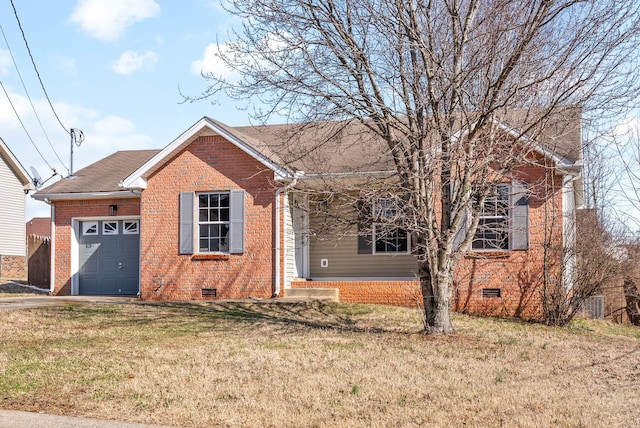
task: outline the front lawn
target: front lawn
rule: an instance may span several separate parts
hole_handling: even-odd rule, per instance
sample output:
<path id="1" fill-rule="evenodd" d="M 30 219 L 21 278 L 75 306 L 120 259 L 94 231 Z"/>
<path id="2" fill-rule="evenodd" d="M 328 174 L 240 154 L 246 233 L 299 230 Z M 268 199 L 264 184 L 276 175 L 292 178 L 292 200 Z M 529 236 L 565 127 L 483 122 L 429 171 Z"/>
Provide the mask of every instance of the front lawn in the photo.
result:
<path id="1" fill-rule="evenodd" d="M 637 424 L 640 405 L 640 329 L 581 320 L 564 329 L 499 319 L 453 316 L 457 334 L 452 337 L 431 337 L 420 334 L 420 314 L 416 309 L 314 302 L 306 303 L 180 303 L 78 304 L 0 313 L 0 408 L 180 426 L 490 426 L 631 426 Z"/>

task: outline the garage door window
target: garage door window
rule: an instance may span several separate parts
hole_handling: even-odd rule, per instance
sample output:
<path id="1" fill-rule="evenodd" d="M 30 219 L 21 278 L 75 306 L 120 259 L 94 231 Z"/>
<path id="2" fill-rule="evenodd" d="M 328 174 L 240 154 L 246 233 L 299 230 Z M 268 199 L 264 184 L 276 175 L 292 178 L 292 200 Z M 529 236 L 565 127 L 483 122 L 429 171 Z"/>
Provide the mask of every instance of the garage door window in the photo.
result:
<path id="1" fill-rule="evenodd" d="M 82 223 L 83 235 L 98 235 L 98 222 L 84 222 Z"/>
<path id="2" fill-rule="evenodd" d="M 139 222 L 137 221 L 124 221 L 123 230 L 123 234 L 139 234 Z"/>
<path id="3" fill-rule="evenodd" d="M 111 222 L 105 222 L 107 221 L 103 222 L 103 235 L 118 235 L 118 223 L 117 221 Z"/>

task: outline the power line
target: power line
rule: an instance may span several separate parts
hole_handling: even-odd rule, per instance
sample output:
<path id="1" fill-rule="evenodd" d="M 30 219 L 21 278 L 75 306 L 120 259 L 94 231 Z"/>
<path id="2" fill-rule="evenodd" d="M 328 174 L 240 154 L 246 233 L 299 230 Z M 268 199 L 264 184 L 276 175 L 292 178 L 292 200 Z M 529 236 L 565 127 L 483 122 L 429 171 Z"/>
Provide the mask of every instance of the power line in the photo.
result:
<path id="1" fill-rule="evenodd" d="M 31 136 L 27 130 L 19 115 L 6 90 L 1 80 L 0 84 L 16 116 L 27 136 L 31 142 L 35 149 L 42 159 L 53 172 L 56 173 L 56 171 L 41 153 Z"/>
<path id="2" fill-rule="evenodd" d="M 3 29 L 1 24 L 0 27 L 0 32 L 1 32 L 7 47 L 20 80 L 23 88 L 28 99 L 35 116 L 45 137 L 59 162 L 62 164 L 65 169 L 69 169 L 67 167 L 58 154 L 53 145 L 41 121 L 26 87 L 22 76 L 20 72 L 16 61 Z"/>
<path id="3" fill-rule="evenodd" d="M 35 71 L 45 96 L 52 110 L 54 115 L 63 129 L 71 136 L 71 133 L 63 124 L 56 112 L 46 90 L 36 65 L 29 46 L 23 29 L 16 10 L 13 0 L 10 0 L 14 13 L 16 19 L 23 38 L 25 44 L 30 58 Z"/>

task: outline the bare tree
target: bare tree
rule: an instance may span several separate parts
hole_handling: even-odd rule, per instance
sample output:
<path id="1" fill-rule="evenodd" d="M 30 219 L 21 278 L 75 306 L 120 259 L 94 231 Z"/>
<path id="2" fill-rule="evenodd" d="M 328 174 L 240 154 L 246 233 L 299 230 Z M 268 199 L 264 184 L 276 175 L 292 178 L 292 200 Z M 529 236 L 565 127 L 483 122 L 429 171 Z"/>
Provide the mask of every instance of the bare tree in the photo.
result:
<path id="1" fill-rule="evenodd" d="M 615 196 L 619 205 L 618 209 L 623 211 L 620 215 L 620 221 L 629 227 L 630 239 L 637 238 L 640 231 L 640 219 L 638 215 L 640 211 L 640 121 L 638 118 L 629 119 L 626 122 L 618 125 L 606 140 L 610 147 L 614 147 L 617 157 L 614 165 L 618 166 L 615 176 L 617 194 Z"/>
<path id="2" fill-rule="evenodd" d="M 236 99 L 256 99 L 267 110 L 257 112 L 261 120 L 273 114 L 286 115 L 291 123 L 357 123 L 385 143 L 383 155 L 391 157 L 395 168 L 394 187 L 401 199 L 394 219 L 411 234 L 419 268 L 427 332 L 451 334 L 450 307 L 454 270 L 460 257 L 471 247 L 485 200 L 494 198 L 496 186 L 517 175 L 517 167 L 529 161 L 537 140 L 569 106 L 582 106 L 585 112 L 625 106 L 638 85 L 629 62 L 637 47 L 640 28 L 640 5 L 634 0 L 607 2 L 591 0 L 229 0 L 229 11 L 243 20 L 243 25 L 219 51 L 219 59 L 242 76 L 235 81 L 212 75 L 204 98 L 223 92 Z M 509 139 L 497 127 L 507 122 L 511 124 Z"/>

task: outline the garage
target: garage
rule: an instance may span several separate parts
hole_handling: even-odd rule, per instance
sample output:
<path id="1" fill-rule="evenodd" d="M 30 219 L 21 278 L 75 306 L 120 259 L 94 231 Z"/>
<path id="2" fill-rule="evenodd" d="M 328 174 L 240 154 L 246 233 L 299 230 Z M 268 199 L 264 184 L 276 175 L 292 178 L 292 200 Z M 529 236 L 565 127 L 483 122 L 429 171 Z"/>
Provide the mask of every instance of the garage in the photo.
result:
<path id="1" fill-rule="evenodd" d="M 79 295 L 136 295 L 139 291 L 139 251 L 140 245 L 139 220 L 104 220 L 100 221 L 82 221 L 79 225 Z"/>

